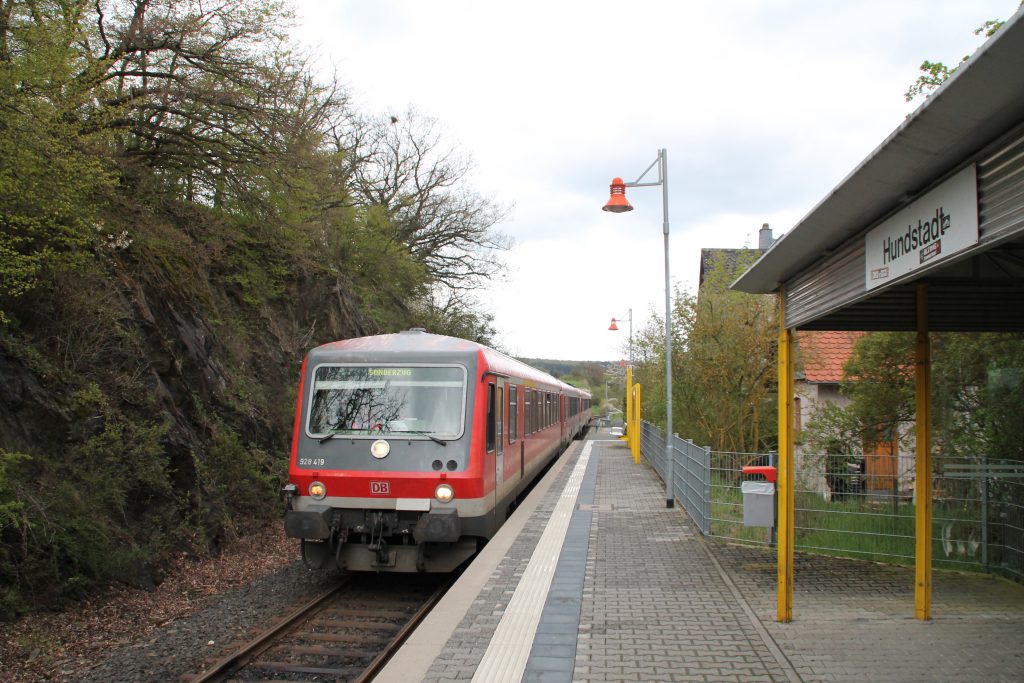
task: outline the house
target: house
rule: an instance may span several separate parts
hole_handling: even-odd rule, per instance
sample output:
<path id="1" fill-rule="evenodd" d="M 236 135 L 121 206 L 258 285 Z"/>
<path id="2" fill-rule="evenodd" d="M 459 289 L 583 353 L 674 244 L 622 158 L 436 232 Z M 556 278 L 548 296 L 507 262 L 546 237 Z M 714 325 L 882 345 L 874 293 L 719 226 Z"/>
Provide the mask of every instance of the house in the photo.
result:
<path id="1" fill-rule="evenodd" d="M 866 333 L 856 331 L 800 331 L 795 335 L 797 368 L 794 380 L 794 428 L 798 438 L 795 446 L 796 470 L 808 490 L 818 491 L 830 499 L 834 494 L 863 493 L 881 495 L 899 495 L 913 487 L 914 452 L 906 447 L 906 436 L 913 425 L 901 425 L 897 434 L 880 434 L 876 442 L 865 447 L 862 453 L 846 453 L 838 460 L 829 460 L 825 454 L 811 452 L 800 440 L 800 433 L 813 417 L 815 410 L 827 402 L 845 407 L 850 401 L 840 391 L 844 378 L 844 366 L 852 355 L 855 345 Z"/>
<path id="2" fill-rule="evenodd" d="M 759 244 L 757 249 L 744 248 L 740 249 L 716 248 L 702 248 L 701 252 L 698 288 L 698 294 L 715 267 L 721 263 L 730 282 L 736 278 L 745 269 L 771 246 L 774 240 L 768 223 L 764 223 L 759 231 Z"/>

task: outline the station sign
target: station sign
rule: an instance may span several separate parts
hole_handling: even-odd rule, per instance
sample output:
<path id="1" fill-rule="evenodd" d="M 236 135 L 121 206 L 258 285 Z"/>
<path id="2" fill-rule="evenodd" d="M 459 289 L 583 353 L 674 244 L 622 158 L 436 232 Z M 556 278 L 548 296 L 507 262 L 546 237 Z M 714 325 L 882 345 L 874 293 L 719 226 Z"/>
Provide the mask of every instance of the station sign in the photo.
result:
<path id="1" fill-rule="evenodd" d="M 914 271 L 930 267 L 976 244 L 979 236 L 976 166 L 972 164 L 868 232 L 865 239 L 865 288 L 871 290 L 884 286 Z"/>

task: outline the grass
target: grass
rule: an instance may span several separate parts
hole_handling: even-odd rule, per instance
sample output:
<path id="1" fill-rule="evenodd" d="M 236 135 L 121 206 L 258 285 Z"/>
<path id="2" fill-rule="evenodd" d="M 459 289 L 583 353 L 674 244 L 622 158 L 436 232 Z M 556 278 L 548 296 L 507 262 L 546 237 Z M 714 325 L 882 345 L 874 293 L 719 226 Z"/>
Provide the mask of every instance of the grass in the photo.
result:
<path id="1" fill-rule="evenodd" d="M 827 501 L 817 493 L 797 492 L 795 503 L 795 549 L 810 552 L 896 564 L 913 565 L 915 557 L 915 511 L 912 503 L 900 502 L 894 511 L 891 498 L 859 495 L 843 501 Z M 977 544 L 966 540 L 979 524 L 975 515 L 960 504 L 947 505 L 937 500 L 933 505 L 933 563 L 938 567 L 983 571 Z M 743 526 L 743 503 L 741 491 L 730 480 L 713 482 L 711 489 L 711 535 L 746 542 L 765 544 L 769 539 L 769 529 Z M 943 529 L 949 529 L 950 539 L 943 539 Z"/>

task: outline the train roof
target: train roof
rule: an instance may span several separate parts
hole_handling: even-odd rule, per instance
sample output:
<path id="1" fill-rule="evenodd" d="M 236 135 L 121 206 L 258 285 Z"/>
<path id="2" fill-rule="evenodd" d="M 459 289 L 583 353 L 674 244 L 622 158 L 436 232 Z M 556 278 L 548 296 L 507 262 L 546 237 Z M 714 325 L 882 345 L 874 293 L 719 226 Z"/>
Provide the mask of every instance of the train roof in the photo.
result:
<path id="1" fill-rule="evenodd" d="M 539 384 L 552 385 L 561 389 L 589 396 L 588 392 L 572 386 L 544 372 L 481 344 L 463 339 L 429 333 L 418 327 L 398 333 L 354 338 L 328 343 L 311 350 L 310 355 L 315 361 L 327 360 L 334 354 L 343 354 L 347 360 L 359 362 L 375 361 L 400 362 L 403 358 L 413 355 L 419 359 L 428 358 L 442 362 L 470 362 L 477 360 L 490 371 L 497 374 L 519 377 Z"/>

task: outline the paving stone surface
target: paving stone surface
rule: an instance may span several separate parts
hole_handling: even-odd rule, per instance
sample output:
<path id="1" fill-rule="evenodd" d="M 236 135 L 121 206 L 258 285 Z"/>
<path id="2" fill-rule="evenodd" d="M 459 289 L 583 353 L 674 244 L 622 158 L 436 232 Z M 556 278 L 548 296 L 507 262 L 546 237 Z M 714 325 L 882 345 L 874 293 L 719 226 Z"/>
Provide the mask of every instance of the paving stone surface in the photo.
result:
<path id="1" fill-rule="evenodd" d="M 704 540 L 680 508 L 666 509 L 663 483 L 648 466 L 634 464 L 622 442 L 596 441 L 523 680 L 528 681 L 947 681 L 1024 681 L 1024 587 L 996 577 L 935 570 L 933 577 L 933 620 L 923 623 L 914 618 L 913 569 L 798 553 L 795 560 L 794 620 L 787 624 L 776 622 L 775 550 Z M 573 468 L 569 461 L 423 679 L 432 683 L 471 680 Z"/>

